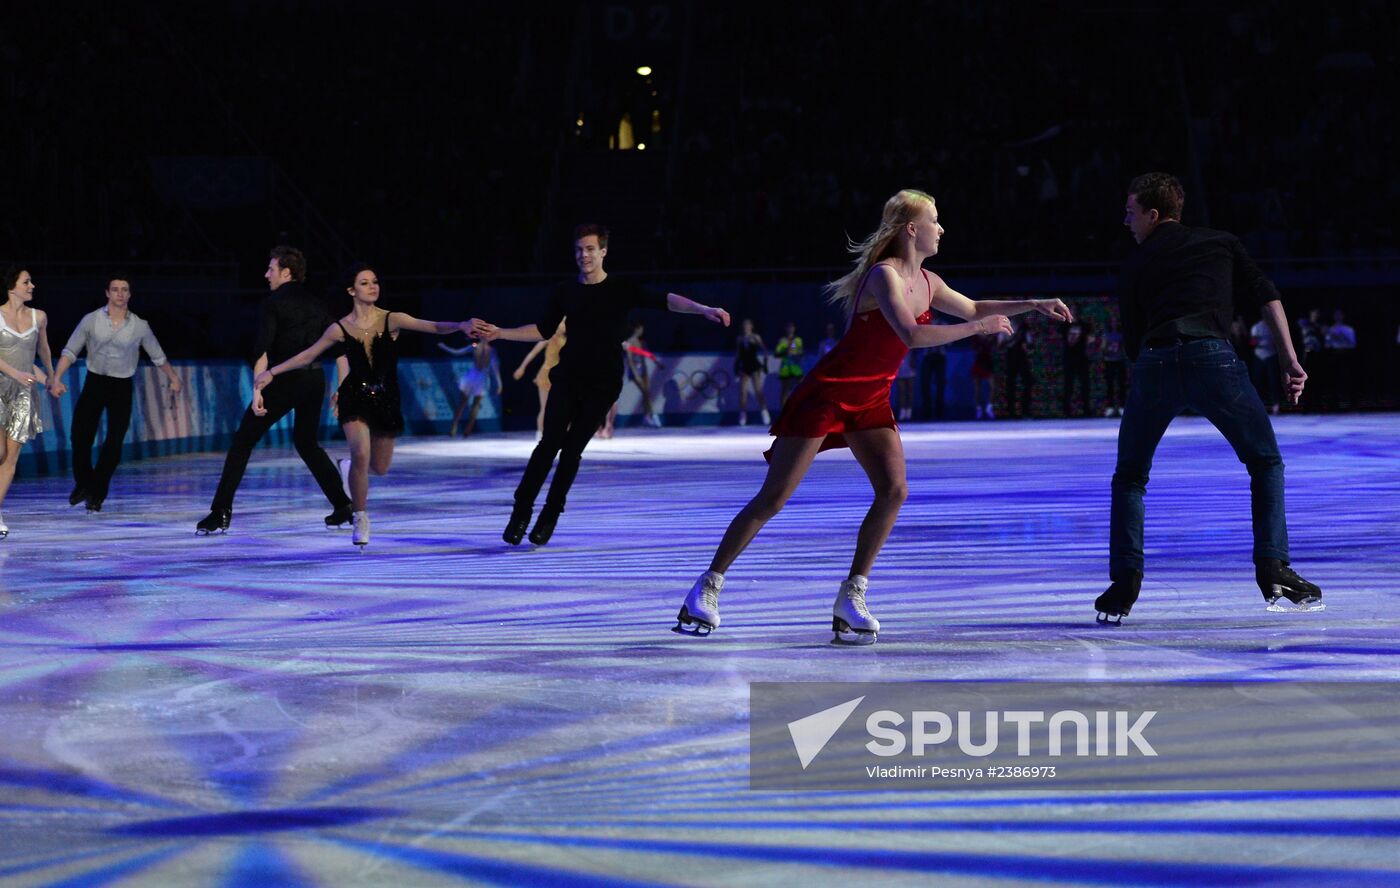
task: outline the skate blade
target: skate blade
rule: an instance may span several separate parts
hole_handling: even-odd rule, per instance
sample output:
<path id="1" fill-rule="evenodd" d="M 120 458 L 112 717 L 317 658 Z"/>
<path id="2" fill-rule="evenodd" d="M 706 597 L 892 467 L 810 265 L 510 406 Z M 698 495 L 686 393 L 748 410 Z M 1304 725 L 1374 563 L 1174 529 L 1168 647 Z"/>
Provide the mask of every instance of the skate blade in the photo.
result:
<path id="1" fill-rule="evenodd" d="M 867 646 L 875 644 L 877 639 L 877 632 L 851 630 L 845 633 L 834 632 L 831 644 L 841 646 Z"/>
<path id="2" fill-rule="evenodd" d="M 1109 614 L 1102 612 L 1098 612 L 1096 616 L 1096 621 L 1098 625 L 1113 626 L 1121 626 L 1124 614 Z"/>
<path id="3" fill-rule="evenodd" d="M 839 618 L 833 618 L 832 630 L 833 634 L 832 645 L 863 646 L 874 644 L 877 638 L 877 631 L 855 629 Z"/>
<path id="4" fill-rule="evenodd" d="M 1267 605 L 1266 610 L 1275 613 L 1295 613 L 1320 612 L 1326 609 L 1326 604 L 1319 600 L 1314 600 L 1296 604 L 1285 597 L 1280 597 Z"/>
<path id="5" fill-rule="evenodd" d="M 716 627 L 709 623 L 697 619 L 689 615 L 688 609 L 683 605 L 677 617 L 677 624 L 670 630 L 676 633 L 693 637 L 707 637 Z"/>
<path id="6" fill-rule="evenodd" d="M 196 529 L 196 536 L 209 536 L 219 534 L 224 534 L 227 532 L 227 528 L 219 528 L 214 530 Z"/>

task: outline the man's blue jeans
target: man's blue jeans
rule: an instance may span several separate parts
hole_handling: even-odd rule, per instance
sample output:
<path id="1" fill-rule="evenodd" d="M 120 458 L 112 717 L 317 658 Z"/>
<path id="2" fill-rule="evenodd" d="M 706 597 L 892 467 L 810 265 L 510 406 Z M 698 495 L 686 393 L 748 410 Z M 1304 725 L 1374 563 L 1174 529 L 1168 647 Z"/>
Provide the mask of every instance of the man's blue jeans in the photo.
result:
<path id="1" fill-rule="evenodd" d="M 1187 408 L 1208 419 L 1225 437 L 1250 473 L 1254 562 L 1267 557 L 1288 561 L 1287 533 L 1284 510 L 1284 468 L 1270 419 L 1244 365 L 1227 341 L 1220 339 L 1202 339 L 1160 348 L 1143 348 L 1134 366 L 1130 391 L 1119 432 L 1116 468 L 1112 480 L 1110 544 L 1110 574 L 1115 580 L 1144 567 L 1143 537 L 1144 515 L 1143 497 L 1155 451 L 1172 419 Z"/>

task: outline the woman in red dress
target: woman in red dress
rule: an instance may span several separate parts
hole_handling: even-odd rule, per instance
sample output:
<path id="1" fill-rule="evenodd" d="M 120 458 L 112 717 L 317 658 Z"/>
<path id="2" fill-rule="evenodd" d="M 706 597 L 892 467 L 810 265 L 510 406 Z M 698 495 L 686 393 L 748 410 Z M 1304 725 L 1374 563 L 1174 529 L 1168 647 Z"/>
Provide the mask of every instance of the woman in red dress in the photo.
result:
<path id="1" fill-rule="evenodd" d="M 867 577 L 907 495 L 904 455 L 890 401 L 891 384 L 908 349 L 937 346 L 978 334 L 1010 333 L 1012 328 L 1007 316 L 1035 310 L 1064 321 L 1071 317 L 1069 309 L 1058 299 L 974 302 L 922 268 L 923 261 L 936 254 L 943 231 L 933 198 L 923 192 L 903 189 L 886 202 L 880 226 L 865 242 L 852 245 L 856 268 L 827 287 L 831 303 L 841 305 L 849 319 L 846 332 L 835 348 L 821 359 L 794 392 L 770 432 L 776 439 L 768 454 L 769 470 L 762 488 L 731 522 L 708 570 L 696 582 L 680 610 L 676 631 L 703 636 L 719 626 L 718 596 L 728 568 L 768 520 L 781 510 L 820 451 L 847 446 L 869 477 L 875 499 L 860 528 L 849 576 L 840 586 L 833 609 L 834 641 L 865 644 L 874 642 L 880 626 L 865 605 Z M 931 325 L 934 309 L 966 319 L 966 324 Z"/>

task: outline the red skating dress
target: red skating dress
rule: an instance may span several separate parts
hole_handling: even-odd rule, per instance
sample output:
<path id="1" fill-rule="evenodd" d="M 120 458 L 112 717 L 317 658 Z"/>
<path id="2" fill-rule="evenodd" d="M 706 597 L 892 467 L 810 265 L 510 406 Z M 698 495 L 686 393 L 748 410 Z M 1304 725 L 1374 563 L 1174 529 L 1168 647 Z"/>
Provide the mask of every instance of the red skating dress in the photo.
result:
<path id="1" fill-rule="evenodd" d="M 820 451 L 847 446 L 844 433 L 880 428 L 898 428 L 890 403 L 890 391 L 900 366 L 909 350 L 885 318 L 882 311 L 877 308 L 854 315 L 846 332 L 834 348 L 822 357 L 793 392 L 769 433 L 777 437 L 824 438 Z M 932 323 L 932 310 L 927 310 L 915 319 L 920 326 Z M 923 271 L 931 303 L 932 291 L 928 272 Z"/>

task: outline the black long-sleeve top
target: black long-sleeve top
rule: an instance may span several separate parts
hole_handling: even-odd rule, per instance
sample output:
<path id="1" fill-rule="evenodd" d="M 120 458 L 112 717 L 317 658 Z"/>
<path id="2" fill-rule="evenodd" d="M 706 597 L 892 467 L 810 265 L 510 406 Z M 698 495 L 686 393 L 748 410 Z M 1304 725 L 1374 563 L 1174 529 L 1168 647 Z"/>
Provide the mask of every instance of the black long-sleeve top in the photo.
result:
<path id="1" fill-rule="evenodd" d="M 267 353 L 269 367 L 274 366 L 299 353 L 317 341 L 334 320 L 322 301 L 311 295 L 301 283 L 291 281 L 281 285 L 262 302 L 258 336 L 252 357 L 254 362 L 262 354 Z M 336 347 L 323 354 L 323 359 L 333 359 L 344 350 Z"/>
<path id="2" fill-rule="evenodd" d="M 1126 259 L 1120 274 L 1119 295 L 1125 350 L 1131 360 L 1136 358 L 1144 342 L 1155 339 L 1219 337 L 1227 340 L 1234 311 L 1255 313 L 1265 304 L 1280 298 L 1277 289 L 1250 258 L 1238 238 L 1230 233 L 1171 222 L 1159 225 Z"/>

